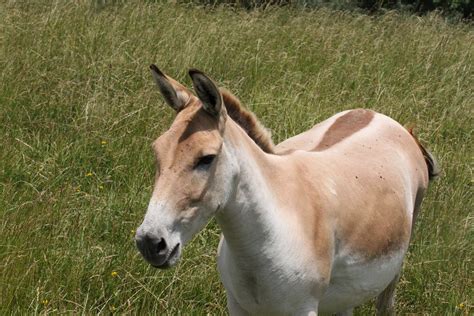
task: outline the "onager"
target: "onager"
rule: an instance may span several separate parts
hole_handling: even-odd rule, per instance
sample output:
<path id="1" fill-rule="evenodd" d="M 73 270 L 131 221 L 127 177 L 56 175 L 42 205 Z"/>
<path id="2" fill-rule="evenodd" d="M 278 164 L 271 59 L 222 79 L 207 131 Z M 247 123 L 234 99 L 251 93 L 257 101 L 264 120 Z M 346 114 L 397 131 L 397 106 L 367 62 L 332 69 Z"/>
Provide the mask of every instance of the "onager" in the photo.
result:
<path id="1" fill-rule="evenodd" d="M 438 174 L 438 167 L 432 156 L 409 131 L 391 118 L 370 110 L 358 109 L 341 112 L 302 133 L 274 146 L 268 132 L 250 112 L 230 93 L 217 87 L 211 79 L 198 70 L 189 70 L 196 95 L 152 65 L 152 74 L 165 100 L 178 113 L 171 127 L 152 143 L 157 163 L 154 188 L 144 220 L 136 232 L 136 244 L 145 259 L 154 267 L 167 268 L 176 264 L 184 246 L 214 215 L 223 233 L 218 250 L 218 270 L 227 295 L 227 306 L 231 315 L 306 315 L 329 314 L 350 315 L 353 308 L 375 297 L 378 314 L 394 314 L 394 293 L 421 201 L 430 180 Z"/>

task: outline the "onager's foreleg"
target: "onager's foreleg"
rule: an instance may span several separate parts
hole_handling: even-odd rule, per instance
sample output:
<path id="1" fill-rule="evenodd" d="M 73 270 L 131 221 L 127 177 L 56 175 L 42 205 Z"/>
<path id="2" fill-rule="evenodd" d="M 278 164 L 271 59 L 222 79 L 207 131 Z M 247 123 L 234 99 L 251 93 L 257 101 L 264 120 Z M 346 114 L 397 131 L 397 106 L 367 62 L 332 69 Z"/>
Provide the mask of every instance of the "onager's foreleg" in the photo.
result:
<path id="1" fill-rule="evenodd" d="M 353 308 L 352 308 L 350 309 L 349 309 L 343 312 L 339 312 L 334 315 L 336 316 L 352 316 L 353 314 Z"/>

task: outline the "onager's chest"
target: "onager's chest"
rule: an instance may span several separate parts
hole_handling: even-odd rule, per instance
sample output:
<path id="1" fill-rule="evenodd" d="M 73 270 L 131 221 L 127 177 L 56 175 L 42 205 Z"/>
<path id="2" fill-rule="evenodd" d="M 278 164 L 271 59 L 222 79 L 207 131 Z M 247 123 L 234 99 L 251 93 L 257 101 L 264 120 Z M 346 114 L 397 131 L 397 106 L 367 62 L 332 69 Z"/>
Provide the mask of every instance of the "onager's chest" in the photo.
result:
<path id="1" fill-rule="evenodd" d="M 315 299 L 325 285 L 320 279 L 316 262 L 311 263 L 306 260 L 304 255 L 297 255 L 298 248 L 279 252 L 284 255 L 276 256 L 270 253 L 279 250 L 277 246 L 273 249 L 267 249 L 267 253 L 263 253 L 254 260 L 243 260 L 235 256 L 230 251 L 223 237 L 219 249 L 218 266 L 222 282 L 228 292 L 238 303 L 241 307 L 252 314 L 259 315 L 274 315 L 295 313 L 295 307 L 301 307 L 304 313 L 304 306 L 312 306 Z"/>

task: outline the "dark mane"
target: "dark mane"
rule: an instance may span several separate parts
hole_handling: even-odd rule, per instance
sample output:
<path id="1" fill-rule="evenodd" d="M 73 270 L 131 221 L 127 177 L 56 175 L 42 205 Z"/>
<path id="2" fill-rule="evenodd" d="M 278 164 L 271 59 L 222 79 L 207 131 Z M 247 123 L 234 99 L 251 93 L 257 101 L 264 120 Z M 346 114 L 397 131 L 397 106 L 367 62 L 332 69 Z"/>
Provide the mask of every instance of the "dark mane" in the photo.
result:
<path id="1" fill-rule="evenodd" d="M 230 92 L 224 89 L 220 89 L 228 115 L 238 124 L 243 128 L 252 140 L 264 151 L 268 153 L 275 153 L 274 146 L 270 131 L 263 126 L 258 120 L 254 114 L 242 106 L 239 100 Z"/>

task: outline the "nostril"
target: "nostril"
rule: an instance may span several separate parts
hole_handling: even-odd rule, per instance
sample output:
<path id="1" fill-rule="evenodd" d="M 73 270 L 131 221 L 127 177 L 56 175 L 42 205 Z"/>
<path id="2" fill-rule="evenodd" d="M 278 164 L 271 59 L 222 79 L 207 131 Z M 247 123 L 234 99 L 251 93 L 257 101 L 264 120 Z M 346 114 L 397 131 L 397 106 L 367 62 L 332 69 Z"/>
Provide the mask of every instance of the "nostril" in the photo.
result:
<path id="1" fill-rule="evenodd" d="M 166 242 L 164 238 L 161 238 L 157 245 L 156 244 L 156 249 L 157 253 L 161 255 L 161 254 L 165 254 L 167 251 L 167 246 Z"/>

